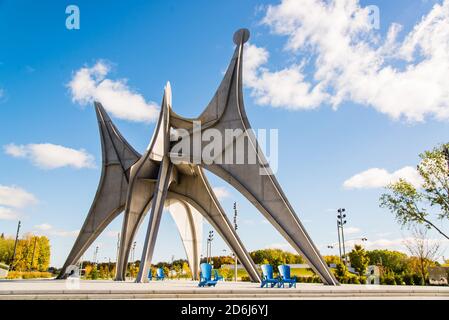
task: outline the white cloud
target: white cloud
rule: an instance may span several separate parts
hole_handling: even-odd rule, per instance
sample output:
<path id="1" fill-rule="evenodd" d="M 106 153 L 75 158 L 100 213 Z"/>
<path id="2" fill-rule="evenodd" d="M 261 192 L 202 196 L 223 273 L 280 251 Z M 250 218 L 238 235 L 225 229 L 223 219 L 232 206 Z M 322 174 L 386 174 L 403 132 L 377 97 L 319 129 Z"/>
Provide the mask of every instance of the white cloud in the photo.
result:
<path id="1" fill-rule="evenodd" d="M 442 120 L 449 120 L 449 24 L 449 0 L 435 6 L 401 41 L 397 39 L 402 27 L 394 22 L 390 27 L 387 36 L 383 39 L 372 29 L 368 9 L 361 7 L 358 0 L 304 0 L 300 2 L 296 0 L 284 0 L 278 5 L 269 5 L 262 23 L 270 27 L 272 33 L 287 37 L 285 49 L 301 60 L 276 71 L 271 71 L 264 66 L 268 60 L 268 52 L 264 49 L 249 45 L 246 55 L 245 84 L 250 88 L 257 104 L 294 109 L 307 109 L 316 108 L 323 103 L 329 103 L 336 109 L 343 101 L 351 101 L 364 105 L 368 105 L 394 119 L 404 118 L 410 121 L 423 121 L 427 115 Z M 305 77 L 305 70 L 311 71 L 310 77 Z"/>
<path id="2" fill-rule="evenodd" d="M 344 230 L 345 234 L 357 234 L 361 232 L 361 229 L 356 227 L 346 227 Z"/>
<path id="3" fill-rule="evenodd" d="M 158 117 L 158 105 L 154 102 L 146 102 L 143 96 L 133 91 L 128 87 L 126 79 L 113 80 L 106 78 L 110 70 L 110 66 L 103 61 L 99 61 L 92 68 L 84 67 L 76 71 L 68 85 L 70 91 L 72 95 L 72 101 L 84 105 L 92 103 L 95 100 L 101 102 L 107 111 L 108 111 L 115 117 L 126 120 L 140 122 L 154 122 Z"/>
<path id="4" fill-rule="evenodd" d="M 50 235 L 61 237 L 74 237 L 78 236 L 80 230 L 67 231 L 63 230 L 54 230 L 50 232 Z"/>
<path id="5" fill-rule="evenodd" d="M 304 63 L 297 65 L 292 65 L 289 67 L 275 72 L 271 72 L 266 68 L 262 66 L 268 61 L 269 53 L 263 48 L 256 47 L 255 45 L 248 44 L 244 53 L 244 62 L 243 66 L 244 78 L 244 84 L 252 89 L 251 94 L 255 99 L 256 103 L 263 105 L 270 105 L 274 107 L 284 107 L 290 109 L 312 109 L 322 103 L 327 96 L 320 85 L 314 87 L 309 83 L 304 80 L 305 76 L 303 70 Z"/>
<path id="6" fill-rule="evenodd" d="M 0 220 L 16 220 L 18 219 L 20 215 L 14 210 L 13 209 L 0 206 Z"/>
<path id="7" fill-rule="evenodd" d="M 19 187 L 15 186 L 8 186 L 0 185 L 0 220 L 14 220 L 18 219 L 21 215 L 18 209 L 25 208 L 34 205 L 38 203 L 38 199 L 34 195 L 23 189 Z"/>
<path id="8" fill-rule="evenodd" d="M 264 247 L 267 249 L 279 249 L 290 252 L 295 253 L 297 253 L 289 243 L 285 242 L 280 242 L 282 243 L 273 243 L 266 246 Z"/>
<path id="9" fill-rule="evenodd" d="M 415 238 L 412 237 L 406 237 L 402 238 L 394 238 L 396 239 L 381 238 L 373 240 L 368 240 L 363 242 L 359 240 L 352 240 L 345 242 L 347 248 L 352 248 L 356 244 L 362 244 L 366 249 L 370 250 L 379 249 L 383 249 L 396 250 L 408 253 L 407 249 L 404 244 L 406 241 L 411 241 Z M 429 243 L 447 244 L 449 241 L 445 239 L 428 239 Z"/>
<path id="10" fill-rule="evenodd" d="M 88 153 L 83 149 L 78 150 L 58 145 L 47 143 L 35 144 L 19 145 L 11 144 L 4 146 L 5 153 L 14 157 L 21 158 L 28 158 L 34 165 L 44 169 L 54 169 L 68 166 L 79 169 L 84 168 L 95 168 L 94 157 Z"/>
<path id="11" fill-rule="evenodd" d="M 53 228 L 52 227 L 52 226 L 46 223 L 42 223 L 44 224 L 36 225 L 35 228 L 42 231 L 47 231 Z"/>
<path id="12" fill-rule="evenodd" d="M 21 188 L 14 186 L 8 186 L 0 185 L 0 205 L 5 206 L 16 208 L 23 208 L 27 206 L 37 204 L 37 198 L 32 194 Z"/>
<path id="13" fill-rule="evenodd" d="M 227 188 L 225 187 L 215 187 L 214 186 L 213 191 L 218 199 L 221 200 L 230 196 L 230 194 Z"/>
<path id="14" fill-rule="evenodd" d="M 413 167 L 407 166 L 391 173 L 384 169 L 376 168 L 372 168 L 357 174 L 346 180 L 343 184 L 344 188 L 351 189 L 357 189 L 380 188 L 384 187 L 391 183 L 397 182 L 400 178 L 404 179 L 412 184 L 416 187 L 419 187 L 422 183 L 421 178 L 416 170 Z"/>
<path id="15" fill-rule="evenodd" d="M 50 236 L 63 237 L 76 237 L 79 233 L 80 230 L 67 231 L 65 230 L 56 229 L 51 225 L 47 223 L 43 223 L 41 224 L 33 226 L 42 234 Z"/>

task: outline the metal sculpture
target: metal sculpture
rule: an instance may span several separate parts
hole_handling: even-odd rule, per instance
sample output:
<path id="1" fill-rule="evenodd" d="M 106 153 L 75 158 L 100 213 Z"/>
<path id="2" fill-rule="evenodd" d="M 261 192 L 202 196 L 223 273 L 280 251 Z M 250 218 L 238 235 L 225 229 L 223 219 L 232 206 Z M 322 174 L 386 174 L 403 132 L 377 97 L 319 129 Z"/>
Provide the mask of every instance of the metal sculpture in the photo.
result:
<path id="1" fill-rule="evenodd" d="M 198 280 L 201 247 L 202 217 L 206 218 L 217 231 L 242 263 L 252 281 L 260 282 L 261 278 L 253 261 L 232 226 L 204 174 L 203 169 L 210 171 L 228 182 L 247 198 L 304 258 L 325 284 L 337 285 L 338 283 L 305 230 L 283 192 L 260 149 L 247 118 L 243 104 L 242 83 L 242 60 L 244 44 L 249 38 L 249 30 L 240 28 L 234 35 L 235 51 L 225 75 L 213 98 L 200 116 L 195 119 L 187 119 L 176 114 L 172 109 L 171 88 L 168 82 L 165 88 L 160 113 L 153 137 L 145 153 L 141 155 L 132 148 L 116 128 L 100 103 L 94 102 L 100 130 L 103 158 L 102 173 L 98 189 L 91 208 L 75 243 L 63 267 L 60 277 L 64 278 L 66 268 L 76 262 L 113 219 L 124 212 L 117 266 L 116 281 L 124 280 L 129 255 L 135 235 L 147 212 L 150 211 L 149 223 L 144 244 L 137 282 L 146 282 L 164 206 L 169 209 L 181 235 L 193 277 Z M 231 128 L 235 134 L 230 141 L 226 139 L 213 145 L 214 153 L 206 158 L 202 156 L 208 147 L 207 141 L 197 138 L 208 130 L 218 136 L 224 137 Z M 243 149 L 245 154 L 235 163 Z"/>

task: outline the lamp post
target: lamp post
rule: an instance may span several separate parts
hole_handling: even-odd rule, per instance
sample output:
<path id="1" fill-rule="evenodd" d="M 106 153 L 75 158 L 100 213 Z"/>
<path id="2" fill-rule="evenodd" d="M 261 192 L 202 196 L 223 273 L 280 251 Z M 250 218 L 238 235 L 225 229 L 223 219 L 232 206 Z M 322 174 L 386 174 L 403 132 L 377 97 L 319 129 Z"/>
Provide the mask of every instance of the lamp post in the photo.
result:
<path id="1" fill-rule="evenodd" d="M 343 248 L 343 256 L 341 256 L 341 249 L 340 252 L 340 257 L 342 257 L 342 261 L 346 266 L 346 253 L 345 248 L 344 229 L 344 225 L 345 225 L 347 221 L 345 220 L 346 216 L 344 208 L 340 208 L 336 211 L 338 212 L 337 217 L 337 224 L 338 234 L 339 246 Z M 340 245 L 340 231 L 341 233 L 341 241 L 342 245 Z"/>
<path id="2" fill-rule="evenodd" d="M 235 201 L 233 206 L 234 212 L 234 218 L 233 216 L 234 228 L 237 233 L 238 226 L 237 221 L 237 219 L 238 215 L 237 204 Z M 238 261 L 235 251 L 234 253 L 235 271 L 235 281 L 237 282 L 238 271 L 237 266 L 238 268 Z"/>
<path id="3" fill-rule="evenodd" d="M 210 229 L 209 234 L 207 241 L 207 262 L 210 263 L 211 257 L 211 245 L 213 240 L 214 232 L 215 231 L 211 230 Z"/>
<path id="4" fill-rule="evenodd" d="M 93 260 L 94 265 L 97 265 L 97 258 L 99 247 L 100 246 L 96 246 L 94 253 Z"/>
<path id="5" fill-rule="evenodd" d="M 136 241 L 133 242 L 132 251 L 132 261 L 134 265 L 135 260 L 135 258 L 134 260 L 135 255 Z"/>

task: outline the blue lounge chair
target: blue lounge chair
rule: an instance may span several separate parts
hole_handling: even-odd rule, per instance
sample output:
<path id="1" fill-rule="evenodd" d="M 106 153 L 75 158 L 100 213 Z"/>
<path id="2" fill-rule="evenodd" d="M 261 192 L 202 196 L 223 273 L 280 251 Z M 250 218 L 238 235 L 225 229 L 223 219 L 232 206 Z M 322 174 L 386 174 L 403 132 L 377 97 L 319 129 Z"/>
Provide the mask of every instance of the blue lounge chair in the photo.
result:
<path id="1" fill-rule="evenodd" d="M 211 286 L 215 286 L 217 282 L 218 281 L 214 280 L 211 279 L 212 275 L 212 267 L 210 264 L 206 263 L 202 263 L 200 266 L 201 271 L 200 274 L 200 281 L 198 285 L 200 287 Z"/>
<path id="2" fill-rule="evenodd" d="M 217 270 L 215 268 L 214 271 L 214 281 L 221 281 L 219 280 L 223 281 L 224 280 L 223 276 L 221 276 L 219 275 Z"/>
<path id="3" fill-rule="evenodd" d="M 284 287 L 286 282 L 289 286 L 290 289 L 293 285 L 296 289 L 296 284 L 297 280 L 296 276 L 292 277 L 291 278 L 290 270 L 290 266 L 286 265 L 279 265 L 278 268 L 280 275 L 280 286 L 281 284 L 283 288 Z"/>
<path id="4" fill-rule="evenodd" d="M 273 268 L 272 266 L 268 264 L 265 264 L 261 266 L 262 272 L 262 278 L 261 287 L 267 286 L 268 288 L 268 284 L 270 284 L 272 289 L 275 285 L 279 286 L 280 282 L 280 281 L 279 277 L 274 278 L 273 273 Z"/>
<path id="5" fill-rule="evenodd" d="M 156 271 L 156 280 L 164 280 L 165 278 L 165 277 L 164 273 L 163 268 L 158 268 Z"/>
<path id="6" fill-rule="evenodd" d="M 148 274 L 148 280 L 151 281 L 152 279 L 152 272 L 151 267 Z"/>

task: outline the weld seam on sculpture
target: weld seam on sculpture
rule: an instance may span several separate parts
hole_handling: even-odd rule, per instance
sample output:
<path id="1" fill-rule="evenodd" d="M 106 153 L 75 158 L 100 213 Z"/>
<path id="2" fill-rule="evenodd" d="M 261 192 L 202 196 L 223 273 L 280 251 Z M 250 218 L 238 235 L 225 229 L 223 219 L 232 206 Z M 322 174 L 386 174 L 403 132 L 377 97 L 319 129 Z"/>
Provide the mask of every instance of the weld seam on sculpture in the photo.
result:
<path id="1" fill-rule="evenodd" d="M 235 50 L 223 79 L 211 101 L 197 119 L 182 118 L 172 110 L 171 86 L 168 82 L 165 88 L 158 121 L 147 150 L 143 155 L 138 154 L 121 135 L 99 102 L 95 102 L 101 140 L 103 161 L 102 173 L 97 192 L 87 218 L 58 278 L 65 278 L 67 268 L 75 263 L 116 216 L 124 209 L 124 216 L 115 279 L 119 281 L 125 280 L 128 258 L 134 238 L 147 212 L 151 210 L 139 271 L 136 282 L 146 282 L 164 206 L 168 207 L 180 233 L 193 279 L 198 280 L 201 245 L 202 215 L 215 228 L 246 269 L 252 282 L 261 282 L 260 275 L 255 264 L 226 215 L 203 172 L 203 168 L 224 179 L 245 196 L 304 258 L 326 285 L 338 285 L 337 281 L 325 263 L 284 194 L 261 150 L 249 123 L 243 104 L 242 75 L 242 61 L 244 44 L 249 38 L 249 30 L 240 28 L 234 35 Z M 202 151 L 204 140 L 198 146 L 193 139 L 188 152 L 177 154 L 169 151 L 178 145 L 170 142 L 170 130 L 186 130 L 188 138 L 193 138 L 207 129 L 214 129 L 221 133 L 229 128 L 241 130 L 248 133 L 246 139 L 256 163 L 230 164 L 224 165 L 216 159 L 228 151 L 237 154 L 236 140 L 246 138 L 241 133 L 231 142 L 221 146 L 220 152 L 207 163 L 197 155 L 195 151 Z M 195 121 L 201 124 L 199 132 L 195 131 Z M 172 157 L 176 154 L 177 160 L 184 159 L 179 163 L 173 162 Z M 244 166 L 242 171 L 238 166 Z"/>

